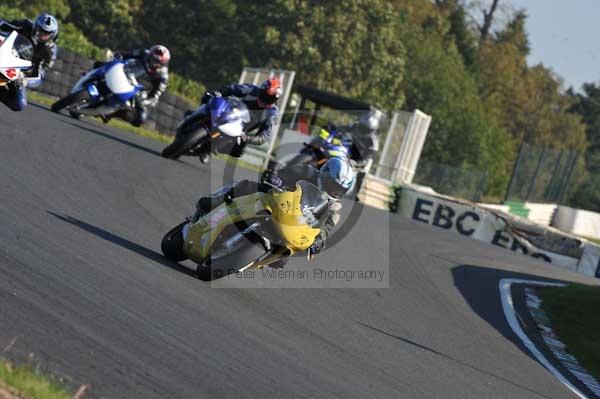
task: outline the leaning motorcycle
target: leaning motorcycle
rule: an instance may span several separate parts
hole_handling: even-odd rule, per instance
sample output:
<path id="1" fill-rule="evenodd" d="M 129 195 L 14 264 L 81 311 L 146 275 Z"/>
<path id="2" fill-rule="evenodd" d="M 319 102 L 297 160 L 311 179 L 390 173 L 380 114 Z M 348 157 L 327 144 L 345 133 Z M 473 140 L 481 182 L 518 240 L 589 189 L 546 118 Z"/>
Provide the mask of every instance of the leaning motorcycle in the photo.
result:
<path id="1" fill-rule="evenodd" d="M 143 86 L 138 84 L 136 77 L 136 67 L 133 62 L 122 60 L 113 60 L 83 75 L 72 89 L 68 95 L 60 99 L 51 106 L 52 112 L 59 112 L 66 107 L 72 117 L 78 118 L 82 115 L 95 116 L 108 115 L 120 109 L 130 105 L 137 93 L 143 90 Z"/>
<path id="2" fill-rule="evenodd" d="M 309 143 L 305 143 L 303 149 L 290 161 L 286 164 L 307 164 L 319 169 L 329 159 L 335 157 L 341 158 L 349 160 L 350 150 L 352 146 L 352 140 L 350 136 L 340 131 L 332 125 L 326 129 L 322 128 L 319 133 L 311 139 Z"/>
<path id="3" fill-rule="evenodd" d="M 266 193 L 259 192 L 235 198 L 228 203 L 224 203 L 202 216 L 198 211 L 191 217 L 168 232 L 162 240 L 161 248 L 165 257 L 177 262 L 189 259 L 197 263 L 197 276 L 204 280 L 210 280 L 233 273 L 251 269 L 260 269 L 283 257 L 306 251 L 310 260 L 309 249 L 321 231 L 321 224 L 329 215 L 328 199 L 317 187 L 307 181 L 299 181 L 293 190 L 281 190 L 276 187 Z"/>
<path id="4" fill-rule="evenodd" d="M 10 84 L 18 79 L 22 76 L 24 70 L 32 68 L 33 47 L 30 40 L 14 31 L 11 32 L 0 32 L 0 90 L 7 90 Z"/>
<path id="5" fill-rule="evenodd" d="M 206 162 L 210 154 L 219 152 L 228 153 L 234 144 L 240 144 L 244 133 L 244 127 L 251 119 L 249 111 L 245 104 L 239 99 L 235 97 L 227 97 L 215 96 L 210 98 L 208 102 L 186 116 L 177 128 L 174 141 L 162 151 L 162 156 L 171 159 L 177 159 L 182 155 L 199 156 L 202 162 Z"/>

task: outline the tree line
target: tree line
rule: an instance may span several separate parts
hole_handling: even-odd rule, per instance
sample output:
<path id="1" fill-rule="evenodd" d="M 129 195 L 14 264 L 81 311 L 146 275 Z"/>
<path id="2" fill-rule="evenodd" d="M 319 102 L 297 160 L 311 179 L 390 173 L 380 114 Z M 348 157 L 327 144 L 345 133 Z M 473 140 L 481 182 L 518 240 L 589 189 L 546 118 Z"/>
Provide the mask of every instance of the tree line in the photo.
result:
<path id="1" fill-rule="evenodd" d="M 298 82 L 371 103 L 386 110 L 419 108 L 434 117 L 422 159 L 470 170 L 488 171 L 486 194 L 489 199 L 501 199 L 506 189 L 519 144 L 523 140 L 533 145 L 582 151 L 572 183 L 570 202 L 588 209 L 600 210 L 598 194 L 600 149 L 599 86 L 587 84 L 582 94 L 564 90 L 562 79 L 544 64 L 529 66 L 526 61 L 531 45 L 526 34 L 527 13 L 511 6 L 510 0 L 325 0 L 273 0 L 267 3 L 244 0 L 8 0 L 8 5 L 32 13 L 47 9 L 81 31 L 89 41 L 100 47 L 123 49 L 157 43 L 167 45 L 173 53 L 172 69 L 183 77 L 200 83 L 197 88 L 212 88 L 237 79 L 243 66 L 263 66 L 296 70 Z"/>

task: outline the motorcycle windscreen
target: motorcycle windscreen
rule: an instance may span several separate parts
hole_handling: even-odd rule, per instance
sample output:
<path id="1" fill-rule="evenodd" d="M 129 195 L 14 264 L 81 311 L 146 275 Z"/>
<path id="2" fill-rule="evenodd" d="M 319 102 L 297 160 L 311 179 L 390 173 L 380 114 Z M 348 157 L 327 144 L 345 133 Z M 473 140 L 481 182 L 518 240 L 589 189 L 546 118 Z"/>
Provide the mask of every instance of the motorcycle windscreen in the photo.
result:
<path id="1" fill-rule="evenodd" d="M 113 66 L 106 71 L 105 76 L 105 80 L 108 88 L 112 92 L 120 97 L 124 99 L 128 99 L 134 95 L 136 91 L 136 87 L 130 83 L 124 70 L 124 64 L 118 63 Z"/>
<path id="2" fill-rule="evenodd" d="M 213 125 L 213 129 L 217 129 L 229 136 L 236 137 L 240 136 L 242 134 L 244 124 L 250 121 L 250 114 L 245 104 L 240 100 L 235 97 L 229 97 L 225 98 L 221 97 L 214 97 L 209 103 L 211 111 L 211 124 Z"/>
<path id="3" fill-rule="evenodd" d="M 33 55 L 33 48 L 30 41 L 23 36 L 18 34 L 15 30 L 7 36 L 0 46 L 0 68 L 28 68 L 32 66 L 31 59 Z"/>

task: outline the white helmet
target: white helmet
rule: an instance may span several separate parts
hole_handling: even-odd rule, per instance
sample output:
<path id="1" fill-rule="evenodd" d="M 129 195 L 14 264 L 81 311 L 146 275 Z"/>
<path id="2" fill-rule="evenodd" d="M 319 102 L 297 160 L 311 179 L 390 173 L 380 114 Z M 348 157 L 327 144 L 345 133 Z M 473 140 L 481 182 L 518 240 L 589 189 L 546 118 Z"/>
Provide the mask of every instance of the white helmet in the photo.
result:
<path id="1" fill-rule="evenodd" d="M 371 109 L 370 111 L 362 115 L 359 119 L 359 125 L 365 130 L 370 132 L 373 131 L 378 131 L 381 121 L 383 117 L 383 113 L 376 109 Z"/>
<path id="2" fill-rule="evenodd" d="M 320 170 L 321 174 L 321 189 L 325 191 L 331 197 L 335 199 L 341 199 L 346 193 L 352 189 L 355 181 L 355 174 L 353 170 L 346 160 L 336 157 L 329 159 L 322 167 Z"/>

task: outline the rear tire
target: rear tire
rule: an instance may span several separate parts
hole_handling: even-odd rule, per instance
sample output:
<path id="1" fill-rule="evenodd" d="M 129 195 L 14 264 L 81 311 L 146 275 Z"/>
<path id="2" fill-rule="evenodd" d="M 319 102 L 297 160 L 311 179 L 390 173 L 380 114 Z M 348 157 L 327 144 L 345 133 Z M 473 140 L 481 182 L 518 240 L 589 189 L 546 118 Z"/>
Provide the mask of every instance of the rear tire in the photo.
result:
<path id="1" fill-rule="evenodd" d="M 71 105 L 79 103 L 90 98 L 89 97 L 88 91 L 84 89 L 79 91 L 72 93 L 60 99 L 51 105 L 51 112 L 59 113 L 63 109 Z"/>
<path id="2" fill-rule="evenodd" d="M 166 158 L 175 160 L 189 151 L 190 148 L 198 142 L 208 136 L 208 135 L 204 127 L 200 127 L 194 131 L 186 133 L 176 135 L 174 142 L 169 145 L 163 149 L 161 155 Z"/>
<path id="3" fill-rule="evenodd" d="M 188 223 L 187 221 L 180 224 L 165 234 L 162 240 L 161 245 L 161 250 L 165 257 L 173 261 L 178 262 L 188 259 L 187 255 L 183 251 L 184 240 L 183 239 L 183 227 Z"/>

